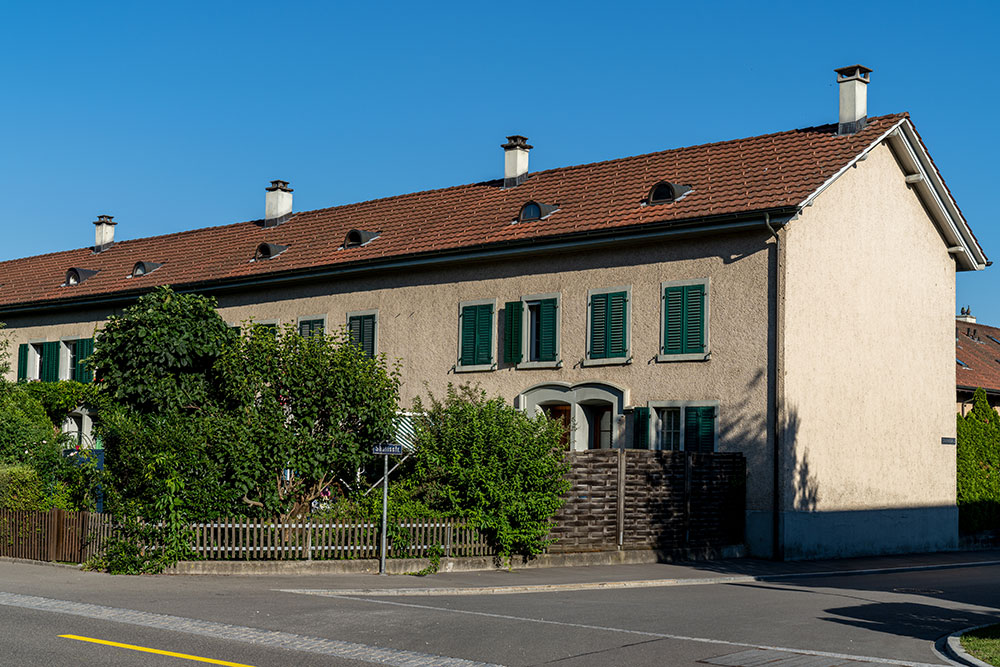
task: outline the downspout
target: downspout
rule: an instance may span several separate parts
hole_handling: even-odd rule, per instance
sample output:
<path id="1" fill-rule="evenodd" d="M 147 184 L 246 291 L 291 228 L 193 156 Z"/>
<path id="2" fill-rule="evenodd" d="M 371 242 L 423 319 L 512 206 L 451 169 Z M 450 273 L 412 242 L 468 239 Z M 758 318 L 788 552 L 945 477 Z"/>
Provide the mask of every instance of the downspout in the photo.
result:
<path id="1" fill-rule="evenodd" d="M 775 321 L 774 348 L 771 352 L 774 371 L 774 384 L 773 403 L 768 406 L 774 429 L 772 458 L 773 462 L 772 519 L 772 558 L 776 560 L 784 560 L 783 541 L 781 531 L 781 467 L 780 463 L 781 445 L 781 430 L 779 406 L 781 405 L 780 395 L 781 381 L 781 311 L 781 241 L 776 229 L 771 225 L 769 213 L 765 213 L 765 226 L 775 240 L 775 252 L 776 256 L 774 281 L 775 285 Z"/>

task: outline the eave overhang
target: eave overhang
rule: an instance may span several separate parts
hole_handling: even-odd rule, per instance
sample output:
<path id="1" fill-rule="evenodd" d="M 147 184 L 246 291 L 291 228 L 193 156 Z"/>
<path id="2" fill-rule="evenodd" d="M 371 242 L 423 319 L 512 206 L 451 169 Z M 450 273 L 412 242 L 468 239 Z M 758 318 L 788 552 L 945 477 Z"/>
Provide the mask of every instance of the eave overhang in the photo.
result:
<path id="1" fill-rule="evenodd" d="M 772 226 L 782 227 L 800 211 L 795 207 L 775 207 L 751 212 L 669 221 L 543 237 L 539 237 L 446 250 L 273 272 L 244 277 L 170 284 L 175 291 L 207 294 L 238 291 L 263 286 L 276 286 L 327 279 L 340 279 L 368 273 L 450 265 L 487 260 L 529 256 L 554 252 L 558 253 L 591 248 L 603 248 L 658 239 L 676 239 L 714 234 L 747 232 L 753 230 L 766 234 L 765 220 L 769 219 Z M 0 317 L 39 311 L 70 310 L 100 306 L 114 306 L 132 301 L 163 283 L 139 289 L 131 289 L 67 299 L 36 301 L 0 306 Z"/>
<path id="2" fill-rule="evenodd" d="M 890 128 L 833 175 L 799 205 L 800 210 L 809 205 L 844 173 L 866 158 L 871 151 L 885 141 L 896 156 L 907 175 L 907 182 L 916 190 L 956 260 L 957 271 L 983 270 L 989 265 L 989 261 L 944 183 L 941 176 L 908 118 L 904 118 Z"/>

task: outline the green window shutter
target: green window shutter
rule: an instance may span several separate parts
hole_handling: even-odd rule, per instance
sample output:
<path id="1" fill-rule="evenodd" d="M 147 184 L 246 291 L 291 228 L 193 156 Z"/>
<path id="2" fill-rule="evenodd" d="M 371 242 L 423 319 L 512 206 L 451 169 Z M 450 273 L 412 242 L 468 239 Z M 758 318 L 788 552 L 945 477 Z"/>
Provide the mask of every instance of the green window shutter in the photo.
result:
<path id="1" fill-rule="evenodd" d="M 75 369 L 71 369 L 74 380 L 84 383 L 92 382 L 93 378 L 93 372 L 87 367 L 85 363 L 87 359 L 93 352 L 94 340 L 91 338 L 77 340 L 75 345 L 76 359 Z"/>
<path id="2" fill-rule="evenodd" d="M 523 303 L 519 301 L 505 303 L 504 330 L 504 363 L 511 364 L 521 363 L 523 355 L 522 342 Z"/>
<path id="3" fill-rule="evenodd" d="M 376 325 L 374 313 L 369 315 L 353 316 L 349 318 L 348 325 L 350 340 L 361 347 L 362 351 L 369 357 L 374 357 L 375 353 L 375 327 Z"/>
<path id="4" fill-rule="evenodd" d="M 664 331 L 663 354 L 679 354 L 683 352 L 684 336 L 684 287 L 667 287 L 664 294 Z"/>
<path id="5" fill-rule="evenodd" d="M 539 348 L 538 353 L 539 361 L 557 361 L 557 299 L 546 299 L 539 302 L 538 336 Z"/>
<path id="6" fill-rule="evenodd" d="M 492 363 L 492 335 L 491 337 L 493 305 L 480 305 L 476 317 L 476 332 L 475 363 L 479 365 Z"/>
<path id="7" fill-rule="evenodd" d="M 304 337 L 310 337 L 314 335 L 324 334 L 323 319 L 318 319 L 316 320 L 304 320 L 299 323 L 299 334 Z"/>
<path id="8" fill-rule="evenodd" d="M 613 357 L 626 356 L 628 351 L 627 340 L 627 292 L 616 292 L 608 295 L 609 299 L 608 309 L 609 313 L 608 322 L 608 340 L 607 357 Z"/>
<path id="9" fill-rule="evenodd" d="M 649 429 L 650 411 L 648 407 L 635 407 L 633 413 L 634 449 L 649 449 Z"/>
<path id="10" fill-rule="evenodd" d="M 28 356 L 28 344 L 23 343 L 19 345 L 18 352 L 18 356 L 17 377 L 18 381 L 22 381 L 27 380 Z"/>
<path id="11" fill-rule="evenodd" d="M 42 344 L 42 366 L 40 370 L 40 379 L 45 382 L 54 382 L 59 380 L 59 356 L 61 344 L 56 340 L 51 342 L 46 342 Z"/>
<path id="12" fill-rule="evenodd" d="M 608 308 L 609 294 L 596 294 L 591 297 L 590 357 L 594 359 L 608 358 Z"/>
<path id="13" fill-rule="evenodd" d="M 464 366 L 474 365 L 476 354 L 476 322 L 477 306 L 467 306 L 462 308 L 460 316 L 461 322 L 460 364 Z"/>
<path id="14" fill-rule="evenodd" d="M 714 435 L 715 407 L 708 406 L 706 407 L 685 407 L 685 450 L 696 452 L 714 452 Z"/>
<path id="15" fill-rule="evenodd" d="M 684 353 L 701 353 L 705 351 L 704 336 L 704 325 L 705 299 L 704 284 L 685 286 L 684 291 L 685 308 L 684 327 Z"/>
<path id="16" fill-rule="evenodd" d="M 705 286 L 701 284 L 667 287 L 664 291 L 664 339 L 661 347 L 664 354 L 684 354 L 703 353 L 705 349 L 705 303 L 706 299 Z"/>

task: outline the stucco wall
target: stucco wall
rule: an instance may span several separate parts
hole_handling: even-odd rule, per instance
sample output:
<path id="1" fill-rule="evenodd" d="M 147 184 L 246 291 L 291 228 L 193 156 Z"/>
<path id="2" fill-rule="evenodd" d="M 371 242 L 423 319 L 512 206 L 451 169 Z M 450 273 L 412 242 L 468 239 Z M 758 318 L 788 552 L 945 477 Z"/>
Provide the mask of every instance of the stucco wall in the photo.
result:
<path id="1" fill-rule="evenodd" d="M 770 452 L 765 421 L 767 399 L 768 285 L 769 237 L 762 227 L 759 233 L 652 242 L 531 258 L 465 265 L 223 295 L 219 297 L 220 315 L 233 324 L 250 318 L 294 324 L 301 317 L 326 317 L 328 330 L 345 324 L 348 312 L 378 309 L 378 350 L 402 361 L 404 407 L 427 388 L 441 396 L 448 383 L 479 382 L 489 394 L 498 394 L 512 402 L 529 387 L 548 382 L 603 382 L 624 389 L 624 407 L 643 405 L 652 400 L 719 401 L 719 451 L 744 451 L 750 471 L 748 506 L 760 509 L 770 507 Z M 560 293 L 561 368 L 523 370 L 503 365 L 488 372 L 457 373 L 459 302 L 495 298 L 498 310 L 525 295 Z M 709 277 L 711 358 L 706 361 L 657 362 L 661 316 L 660 282 Z M 584 366 L 586 331 L 587 291 L 594 288 L 631 286 L 630 320 L 632 362 L 626 365 Z M 48 324 L 48 316 L 8 319 L 13 343 L 29 340 L 53 340 L 69 335 L 89 336 L 108 313 L 62 315 L 59 324 Z M 498 344 L 503 317 L 498 317 L 493 347 L 496 360 L 502 358 Z M 631 441 L 623 420 L 616 424 L 617 435 L 627 443 Z"/>
<path id="2" fill-rule="evenodd" d="M 850 553 L 853 546 L 831 533 L 826 541 L 817 538 L 829 529 L 823 517 L 835 517 L 841 525 L 854 510 L 880 510 L 889 519 L 880 521 L 882 551 L 948 547 L 954 543 L 956 526 L 950 525 L 955 503 L 955 446 L 941 444 L 941 437 L 955 437 L 953 338 L 955 291 L 955 264 L 917 196 L 908 186 L 891 150 L 883 144 L 826 190 L 785 231 L 783 333 L 784 424 L 783 477 L 786 542 L 789 555 L 816 555 L 820 553 Z M 892 530 L 891 509 L 913 518 L 921 507 L 929 510 L 938 529 L 907 535 L 902 523 Z M 865 517 L 858 511 L 856 529 L 864 533 Z"/>

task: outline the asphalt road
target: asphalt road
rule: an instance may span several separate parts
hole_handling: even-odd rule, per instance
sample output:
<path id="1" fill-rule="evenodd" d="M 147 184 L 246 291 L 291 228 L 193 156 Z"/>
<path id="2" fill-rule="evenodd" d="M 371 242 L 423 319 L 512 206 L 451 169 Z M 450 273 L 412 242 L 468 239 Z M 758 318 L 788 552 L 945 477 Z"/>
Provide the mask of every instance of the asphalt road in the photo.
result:
<path id="1" fill-rule="evenodd" d="M 363 575 L 227 577 L 202 576 L 117 577 L 43 565 L 0 562 L 0 665 L 168 665 L 199 664 L 274 665 L 466 665 L 477 663 L 512 665 L 750 665 L 761 662 L 792 667 L 871 664 L 946 664 L 934 650 L 935 640 L 957 629 L 1000 620 L 1000 553 L 976 553 L 785 565 L 749 560 L 688 565 L 636 565 L 505 572 L 440 574 L 424 578 Z M 888 572 L 884 569 L 926 566 L 937 569 Z M 853 569 L 877 570 L 864 573 L 836 571 Z"/>

